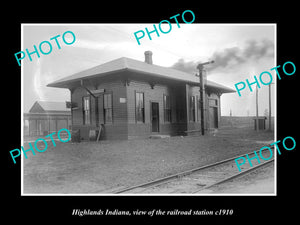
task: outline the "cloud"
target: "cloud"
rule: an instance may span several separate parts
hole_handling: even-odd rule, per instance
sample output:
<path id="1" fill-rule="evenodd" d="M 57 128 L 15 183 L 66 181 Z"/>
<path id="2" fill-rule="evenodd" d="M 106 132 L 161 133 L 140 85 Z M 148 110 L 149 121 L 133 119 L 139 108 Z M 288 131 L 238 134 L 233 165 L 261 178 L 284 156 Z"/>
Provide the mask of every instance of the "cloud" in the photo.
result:
<path id="1" fill-rule="evenodd" d="M 255 60 L 256 61 L 266 57 L 269 58 L 274 57 L 274 44 L 272 41 L 265 39 L 259 41 L 251 39 L 246 41 L 244 47 L 239 47 L 235 46 L 233 47 L 227 48 L 214 52 L 207 60 L 213 60 L 216 62 L 207 66 L 210 70 L 221 69 L 230 69 L 238 65 L 240 65 L 246 62 Z M 176 69 L 186 72 L 191 73 L 196 73 L 197 69 L 196 68 L 200 61 L 196 62 L 191 61 L 189 62 L 184 61 L 181 57 L 176 63 L 170 67 Z"/>
<path id="2" fill-rule="evenodd" d="M 192 74 L 197 72 L 197 67 L 198 63 L 196 62 L 191 61 L 189 62 L 185 62 L 183 58 L 179 59 L 176 63 L 171 66 L 171 68 L 179 70 L 185 72 Z"/>
<path id="3" fill-rule="evenodd" d="M 221 51 L 214 52 L 211 58 L 216 61 L 215 62 L 210 68 L 212 70 L 218 68 L 225 68 L 232 67 L 251 60 L 255 60 L 256 61 L 266 57 L 273 57 L 274 55 L 274 43 L 269 40 L 265 39 L 260 41 L 254 40 L 250 40 L 246 41 L 245 46 L 244 48 L 237 47 L 227 48 Z"/>
<path id="4" fill-rule="evenodd" d="M 72 47 L 88 49 L 97 50 L 101 50 L 108 46 L 108 43 L 96 41 L 88 40 L 78 40 L 75 46 L 74 44 Z"/>
<path id="5" fill-rule="evenodd" d="M 62 101 L 65 99 L 69 99 L 69 90 L 65 89 L 61 89 L 57 88 L 54 91 L 53 89 L 46 86 L 49 83 L 55 80 L 55 75 L 50 71 L 46 72 L 42 72 L 43 64 L 46 60 L 41 59 L 37 60 L 35 69 L 33 75 L 33 89 L 35 93 L 36 100 L 43 100 L 58 101 Z"/>

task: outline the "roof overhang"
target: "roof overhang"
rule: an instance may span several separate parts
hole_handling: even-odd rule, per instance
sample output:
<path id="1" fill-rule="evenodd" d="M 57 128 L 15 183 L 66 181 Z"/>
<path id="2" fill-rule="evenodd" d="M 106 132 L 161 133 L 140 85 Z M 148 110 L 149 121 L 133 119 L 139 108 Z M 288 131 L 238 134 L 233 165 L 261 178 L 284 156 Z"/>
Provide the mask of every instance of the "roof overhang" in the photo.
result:
<path id="1" fill-rule="evenodd" d="M 97 66 L 74 74 L 56 81 L 48 84 L 47 87 L 66 88 L 71 89 L 80 86 L 82 83 L 82 81 L 93 80 L 93 82 L 98 80 L 100 82 L 106 79 L 109 75 L 109 79 L 116 79 L 115 75 L 119 74 L 121 76 L 120 79 L 127 79 L 131 73 L 138 74 L 143 74 L 147 76 L 147 80 L 151 80 L 160 79 L 158 80 L 181 82 L 193 85 L 199 85 L 199 81 L 197 77 L 182 71 L 156 65 L 150 65 L 144 62 L 139 61 L 132 59 L 123 57 Z M 220 93 L 230 93 L 235 92 L 235 90 L 211 81 L 207 80 L 206 87 L 211 90 L 216 91 Z"/>
<path id="2" fill-rule="evenodd" d="M 93 74 L 89 76 L 77 78 L 65 80 L 67 79 L 63 78 L 54 82 L 47 84 L 47 87 L 65 88 L 69 88 L 75 85 L 75 86 L 79 86 L 79 85 L 82 80 L 86 80 L 91 79 L 105 77 L 108 75 L 110 75 L 122 73 L 126 71 L 128 71 L 128 69 L 119 69 L 121 70 L 112 71 L 100 74 Z M 78 85 L 75 84 L 78 83 Z"/>

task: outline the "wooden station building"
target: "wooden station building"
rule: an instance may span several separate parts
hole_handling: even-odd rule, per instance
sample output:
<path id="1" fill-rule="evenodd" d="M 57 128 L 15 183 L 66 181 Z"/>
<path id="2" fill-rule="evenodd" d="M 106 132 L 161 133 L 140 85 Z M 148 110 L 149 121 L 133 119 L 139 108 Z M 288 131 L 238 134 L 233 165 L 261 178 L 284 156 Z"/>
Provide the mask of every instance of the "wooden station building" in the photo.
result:
<path id="1" fill-rule="evenodd" d="M 201 121 L 200 116 L 199 91 L 199 78 L 192 74 L 169 68 L 152 64 L 152 51 L 145 51 L 145 62 L 125 57 L 119 58 L 61 79 L 47 85 L 48 87 L 65 88 L 69 89 L 71 93 L 72 130 L 79 130 L 81 139 L 88 140 L 89 136 L 91 130 L 99 130 L 100 126 L 104 128 L 102 139 L 129 139 L 139 137 L 148 137 L 154 134 L 183 135 L 191 131 L 195 131 L 200 130 Z M 205 87 L 205 129 L 218 128 L 220 119 L 220 98 L 221 94 L 235 91 L 222 85 L 207 80 Z"/>

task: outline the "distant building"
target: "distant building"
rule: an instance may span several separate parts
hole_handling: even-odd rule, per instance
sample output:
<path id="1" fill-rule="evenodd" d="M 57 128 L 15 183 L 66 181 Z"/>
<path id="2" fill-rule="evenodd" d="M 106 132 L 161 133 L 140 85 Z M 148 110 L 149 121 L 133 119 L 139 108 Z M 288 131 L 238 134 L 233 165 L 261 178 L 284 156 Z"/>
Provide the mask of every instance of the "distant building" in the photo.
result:
<path id="1" fill-rule="evenodd" d="M 88 140 L 92 130 L 98 130 L 101 124 L 104 126 L 104 139 L 128 139 L 136 137 L 146 137 L 152 134 L 182 135 L 189 131 L 200 130 L 199 78 L 192 74 L 161 66 L 153 65 L 152 60 L 152 52 L 146 50 L 145 55 L 145 62 L 123 57 L 97 66 L 61 79 L 47 85 L 50 87 L 67 88 L 71 91 L 72 119 L 72 130 L 79 130 L 81 139 Z M 207 81 L 205 88 L 206 92 L 205 99 L 206 104 L 205 109 L 205 129 L 218 128 L 220 119 L 220 94 L 234 92 L 236 91 L 211 81 Z"/>
<path id="2" fill-rule="evenodd" d="M 71 112 L 69 108 L 66 108 L 66 102 L 60 102 L 40 101 L 36 101 L 31 108 L 28 113 L 24 113 L 24 132 L 25 136 L 37 136 L 46 135 L 51 133 L 56 132 L 63 128 L 71 129 Z"/>

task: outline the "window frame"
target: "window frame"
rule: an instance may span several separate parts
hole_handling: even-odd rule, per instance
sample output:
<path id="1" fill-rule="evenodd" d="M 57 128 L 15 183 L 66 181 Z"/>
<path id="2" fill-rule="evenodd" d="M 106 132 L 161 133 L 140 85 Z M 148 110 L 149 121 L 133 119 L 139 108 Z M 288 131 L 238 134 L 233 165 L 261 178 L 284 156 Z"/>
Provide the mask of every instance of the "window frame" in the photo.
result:
<path id="1" fill-rule="evenodd" d="M 195 96 L 191 95 L 189 99 L 189 122 L 196 122 L 196 113 L 195 98 L 196 100 Z"/>
<path id="2" fill-rule="evenodd" d="M 103 114 L 104 124 L 113 124 L 113 96 L 112 92 L 108 92 L 110 93 L 104 93 L 103 96 Z M 110 104 L 107 105 L 110 105 L 110 108 L 109 107 L 106 107 L 106 96 L 110 96 Z M 108 110 L 110 109 L 111 119 L 111 121 L 107 121 L 107 110 Z"/>
<path id="3" fill-rule="evenodd" d="M 172 123 L 172 114 L 171 99 L 170 95 L 164 94 L 163 95 L 163 101 L 164 117 L 164 122 L 167 123 Z M 169 120 L 166 119 L 170 118 L 169 119 Z M 169 103 L 168 105 L 166 104 Z"/>
<path id="4" fill-rule="evenodd" d="M 83 96 L 82 99 L 82 104 L 83 120 L 83 125 L 91 125 L 91 96 Z M 86 110 L 86 100 L 88 100 L 88 110 Z M 87 119 L 88 117 L 88 121 Z"/>
<path id="5" fill-rule="evenodd" d="M 136 91 L 135 91 L 134 95 L 135 93 L 135 122 L 138 123 L 145 123 L 145 96 L 144 92 Z M 139 115 L 138 117 L 139 111 L 138 113 L 137 97 L 138 93 L 140 95 L 142 95 L 142 103 L 143 103 L 140 111 L 142 112 L 142 120 L 143 121 L 139 120 Z"/>

